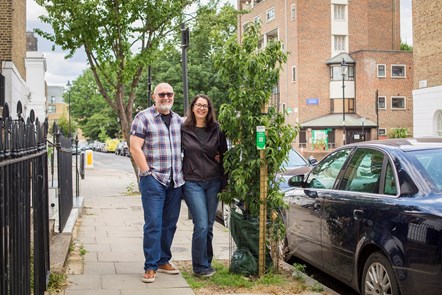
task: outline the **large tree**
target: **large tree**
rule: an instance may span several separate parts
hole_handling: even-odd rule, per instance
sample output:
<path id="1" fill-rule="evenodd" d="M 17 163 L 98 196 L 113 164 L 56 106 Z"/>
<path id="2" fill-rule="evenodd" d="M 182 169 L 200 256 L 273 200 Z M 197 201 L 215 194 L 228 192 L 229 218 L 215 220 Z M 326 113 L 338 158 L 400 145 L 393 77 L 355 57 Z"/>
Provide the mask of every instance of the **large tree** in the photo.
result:
<path id="1" fill-rule="evenodd" d="M 171 31 L 178 27 L 183 20 L 183 12 L 193 4 L 198 4 L 200 0 L 168 0 L 160 1 L 130 0 L 84 0 L 80 1 L 62 0 L 35 0 L 38 4 L 46 9 L 48 15 L 39 17 L 44 22 L 50 25 L 54 29 L 52 34 L 37 29 L 37 33 L 50 40 L 56 45 L 69 52 L 68 58 L 81 48 L 85 51 L 89 65 L 97 85 L 99 92 L 119 118 L 123 137 L 128 139 L 130 126 L 133 116 L 133 107 L 137 85 L 139 84 L 141 75 L 151 61 L 152 55 L 162 41 L 168 38 Z M 137 170 L 133 161 L 134 170 Z"/>

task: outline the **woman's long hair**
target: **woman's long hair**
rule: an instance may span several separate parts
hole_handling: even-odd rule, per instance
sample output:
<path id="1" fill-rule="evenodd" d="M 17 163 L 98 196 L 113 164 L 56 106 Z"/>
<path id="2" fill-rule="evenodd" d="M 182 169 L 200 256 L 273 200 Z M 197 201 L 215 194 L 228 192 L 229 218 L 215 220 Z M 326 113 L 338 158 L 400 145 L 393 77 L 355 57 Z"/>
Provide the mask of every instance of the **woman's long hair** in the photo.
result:
<path id="1" fill-rule="evenodd" d="M 203 94 L 197 94 L 193 99 L 188 109 L 187 113 L 187 117 L 184 123 L 185 126 L 191 127 L 195 127 L 196 125 L 196 120 L 194 112 L 192 111 L 195 105 L 196 101 L 200 98 L 205 99 L 207 102 L 208 106 L 208 110 L 206 118 L 206 130 L 208 130 L 212 128 L 217 123 L 212 101 L 211 100 L 207 95 Z"/>

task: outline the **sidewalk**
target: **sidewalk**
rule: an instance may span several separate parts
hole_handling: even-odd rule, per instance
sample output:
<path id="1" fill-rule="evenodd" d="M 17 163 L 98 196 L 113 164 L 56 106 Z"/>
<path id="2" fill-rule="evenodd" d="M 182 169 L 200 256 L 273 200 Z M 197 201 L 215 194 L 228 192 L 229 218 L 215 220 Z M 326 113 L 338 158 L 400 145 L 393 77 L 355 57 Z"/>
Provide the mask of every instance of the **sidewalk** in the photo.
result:
<path id="1" fill-rule="evenodd" d="M 171 275 L 158 273 L 155 283 L 146 284 L 141 281 L 144 259 L 142 248 L 143 213 L 139 196 L 125 196 L 128 187 L 134 187 L 136 182 L 134 175 L 120 171 L 100 168 L 99 172 L 93 169 L 86 171 L 86 178 L 80 182 L 81 194 L 84 198 L 84 208 L 82 217 L 78 221 L 77 228 L 78 234 L 74 241 L 78 246 L 87 251 L 82 263 L 68 264 L 68 277 L 69 285 L 65 291 L 64 295 L 107 295 L 170 294 L 191 295 L 195 294 L 181 275 Z M 177 229 L 172 247 L 173 260 L 191 260 L 191 249 L 192 221 L 187 219 L 187 208 L 183 200 Z M 214 251 L 216 255 L 215 259 L 229 259 L 229 237 L 227 229 L 217 222 L 214 229 Z"/>

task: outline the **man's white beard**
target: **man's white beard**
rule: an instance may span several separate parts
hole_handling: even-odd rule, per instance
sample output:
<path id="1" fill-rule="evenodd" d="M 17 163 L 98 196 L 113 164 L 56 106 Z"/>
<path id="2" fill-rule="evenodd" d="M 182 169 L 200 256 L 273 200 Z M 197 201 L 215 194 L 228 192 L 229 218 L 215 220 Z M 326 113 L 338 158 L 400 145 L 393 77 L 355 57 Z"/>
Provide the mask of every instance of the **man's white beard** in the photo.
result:
<path id="1" fill-rule="evenodd" d="M 171 110 L 173 105 L 159 105 L 159 109 L 162 111 L 169 111 Z"/>

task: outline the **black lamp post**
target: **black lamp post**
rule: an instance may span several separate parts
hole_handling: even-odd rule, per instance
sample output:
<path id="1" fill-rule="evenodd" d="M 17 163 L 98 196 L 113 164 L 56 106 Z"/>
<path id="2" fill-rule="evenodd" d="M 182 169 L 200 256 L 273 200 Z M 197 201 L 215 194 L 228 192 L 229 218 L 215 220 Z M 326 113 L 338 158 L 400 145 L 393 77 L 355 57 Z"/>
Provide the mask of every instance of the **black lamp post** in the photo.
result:
<path id="1" fill-rule="evenodd" d="M 346 63 L 344 57 L 341 63 L 341 67 L 342 83 L 342 90 L 343 95 L 342 99 L 343 115 L 343 145 L 347 144 L 346 143 L 346 135 L 345 116 L 345 77 L 347 73 L 348 67 L 348 66 Z"/>
<path id="2" fill-rule="evenodd" d="M 70 112 L 71 114 L 70 101 L 70 90 L 72 85 L 68 79 L 67 87 L 68 89 L 68 136 L 70 139 L 71 135 L 71 119 Z"/>

